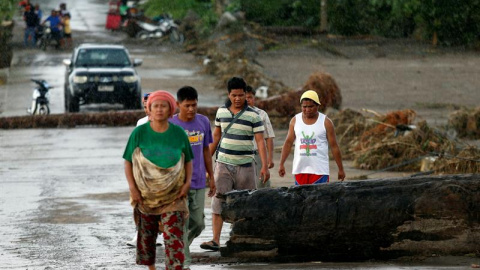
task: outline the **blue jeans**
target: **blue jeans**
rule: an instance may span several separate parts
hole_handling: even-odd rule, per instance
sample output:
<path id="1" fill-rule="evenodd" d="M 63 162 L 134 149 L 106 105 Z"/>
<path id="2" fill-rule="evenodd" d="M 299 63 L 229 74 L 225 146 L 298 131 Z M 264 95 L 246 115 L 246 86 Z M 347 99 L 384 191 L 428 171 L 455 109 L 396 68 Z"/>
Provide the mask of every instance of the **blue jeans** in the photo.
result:
<path id="1" fill-rule="evenodd" d="M 24 40 L 24 44 L 27 48 L 28 47 L 28 43 L 29 37 L 31 37 L 32 45 L 30 46 L 35 47 L 36 43 L 36 39 L 35 35 L 36 27 L 28 27 L 25 29 Z"/>

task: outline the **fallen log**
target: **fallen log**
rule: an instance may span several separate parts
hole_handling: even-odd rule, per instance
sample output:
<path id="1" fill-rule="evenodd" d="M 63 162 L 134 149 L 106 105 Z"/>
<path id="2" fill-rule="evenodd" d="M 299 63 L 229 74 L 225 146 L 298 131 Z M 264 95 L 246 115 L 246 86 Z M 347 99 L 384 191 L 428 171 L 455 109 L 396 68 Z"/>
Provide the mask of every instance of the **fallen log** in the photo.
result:
<path id="1" fill-rule="evenodd" d="M 411 178 L 381 179 L 377 180 L 339 182 L 323 185 L 311 185 L 250 191 L 236 191 L 226 194 L 226 202 L 223 207 L 222 216 L 226 222 L 232 223 L 231 237 L 221 249 L 221 256 L 258 258 L 262 260 L 297 261 L 313 260 L 332 261 L 348 261 L 406 255 L 446 255 L 475 254 L 480 248 L 480 174 L 451 175 Z"/>
<path id="2" fill-rule="evenodd" d="M 0 129 L 18 129 L 41 128 L 72 128 L 78 126 L 136 126 L 137 120 L 145 116 L 145 112 L 142 110 L 136 110 L 134 111 L 114 111 L 90 113 L 72 113 L 43 115 L 33 115 L 5 117 L 0 118 Z M 206 115 L 209 119 L 213 120 L 217 111 L 218 107 L 203 107 L 198 109 L 198 113 Z"/>

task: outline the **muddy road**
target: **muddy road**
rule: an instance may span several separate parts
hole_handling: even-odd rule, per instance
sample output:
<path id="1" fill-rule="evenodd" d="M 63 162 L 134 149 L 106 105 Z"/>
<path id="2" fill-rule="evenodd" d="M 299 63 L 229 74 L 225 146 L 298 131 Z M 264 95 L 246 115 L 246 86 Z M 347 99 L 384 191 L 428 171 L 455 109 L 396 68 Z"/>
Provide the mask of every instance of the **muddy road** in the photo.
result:
<path id="1" fill-rule="evenodd" d="M 135 233 L 131 208 L 128 202 L 128 189 L 123 171 L 122 153 L 132 127 L 111 128 L 86 126 L 67 129 L 0 130 L 0 269 L 145 269 L 135 265 L 135 251 L 125 244 Z M 445 124 L 449 113 L 454 106 L 478 106 L 480 99 L 479 85 L 480 59 L 479 53 L 442 51 L 417 43 L 399 44 L 383 43 L 379 44 L 342 42 L 335 45 L 343 56 L 330 54 L 308 44 L 293 45 L 287 40 L 288 47 L 260 53 L 257 60 L 264 66 L 264 72 L 273 78 L 282 81 L 292 88 L 299 88 L 312 72 L 319 70 L 331 73 L 341 88 L 344 100 L 343 107 L 355 109 L 367 108 L 381 112 L 398 109 L 411 108 L 417 111 L 419 117 L 439 126 Z M 139 43 L 120 32 L 112 32 L 104 29 L 108 0 L 72 1 L 64 1 L 71 12 L 74 42 L 125 43 L 133 57 L 145 60 L 137 70 L 142 78 L 142 92 L 164 89 L 173 93 L 183 85 L 192 85 L 200 91 L 200 106 L 219 106 L 224 99 L 225 90 L 216 88 L 216 78 L 200 73 L 202 66 L 196 58 L 167 43 Z M 45 52 L 22 48 L 22 22 L 17 18 L 14 58 L 10 70 L 1 72 L 8 73 L 8 83 L 0 86 L 0 117 L 26 115 L 26 108 L 30 102 L 33 85 L 29 78 L 44 78 L 54 87 L 51 91 L 51 111 L 56 114 L 64 112 L 63 89 L 65 67 L 61 61 L 71 55 L 69 50 L 58 51 L 50 49 Z M 191 247 L 194 258 L 192 269 L 401 269 L 469 269 L 471 263 L 477 263 L 474 258 L 433 258 L 423 262 L 405 262 L 338 264 L 321 263 L 293 264 L 237 264 L 235 259 L 221 259 L 218 254 L 201 250 L 198 244 L 211 238 L 210 208 L 206 208 L 207 228 Z M 275 167 L 271 172 L 273 186 L 290 186 L 293 182 L 291 174 L 280 178 Z M 92 112 L 119 109 L 119 105 L 100 104 L 81 107 L 81 111 Z M 345 161 L 347 176 L 364 175 L 370 172 L 354 169 L 349 161 Z M 277 135 L 276 146 L 280 146 L 286 134 L 285 127 L 275 127 Z M 47 0 L 41 4 L 45 14 L 59 3 Z M 385 173 L 374 175 L 379 178 L 410 175 L 408 173 Z M 228 223 L 223 229 L 222 244 L 228 239 Z M 159 246 L 157 262 L 162 265 L 163 249 Z M 336 168 L 331 161 L 332 175 L 336 175 Z M 279 153 L 275 153 L 275 165 L 279 163 Z M 286 165 L 288 172 L 291 167 L 291 158 Z"/>

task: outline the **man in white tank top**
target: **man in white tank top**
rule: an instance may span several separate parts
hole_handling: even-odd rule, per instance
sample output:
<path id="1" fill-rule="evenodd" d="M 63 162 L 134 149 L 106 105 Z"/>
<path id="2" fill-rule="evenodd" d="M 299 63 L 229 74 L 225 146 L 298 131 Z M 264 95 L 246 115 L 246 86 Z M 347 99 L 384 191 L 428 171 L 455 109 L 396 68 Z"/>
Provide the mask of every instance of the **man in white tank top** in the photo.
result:
<path id="1" fill-rule="evenodd" d="M 340 150 L 336 141 L 336 137 L 334 127 L 332 121 L 325 115 L 318 111 L 320 103 L 317 93 L 311 89 L 302 94 L 300 100 L 302 112 L 294 116 L 290 121 L 288 133 L 281 152 L 281 159 L 279 167 L 279 174 L 282 178 L 285 174 L 285 169 L 284 164 L 290 153 L 293 144 L 295 143 L 292 173 L 295 176 L 295 185 L 316 184 L 325 183 L 329 182 L 329 161 L 328 150 L 330 149 L 338 167 L 338 180 L 342 181 L 346 178 L 342 162 Z"/>

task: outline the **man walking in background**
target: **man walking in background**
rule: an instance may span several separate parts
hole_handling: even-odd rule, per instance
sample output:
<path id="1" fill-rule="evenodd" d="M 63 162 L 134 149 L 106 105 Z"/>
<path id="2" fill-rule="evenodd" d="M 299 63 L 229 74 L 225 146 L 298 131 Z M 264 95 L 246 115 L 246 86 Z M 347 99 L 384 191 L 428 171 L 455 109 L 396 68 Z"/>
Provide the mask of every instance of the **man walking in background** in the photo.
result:
<path id="1" fill-rule="evenodd" d="M 264 127 L 260 117 L 246 102 L 246 82 L 241 78 L 237 77 L 233 77 L 227 82 L 228 97 L 229 99 L 226 104 L 218 109 L 215 120 L 215 127 L 213 133 L 213 142 L 210 146 L 210 153 L 216 155 L 216 161 L 214 173 L 215 177 L 216 195 L 212 200 L 212 218 L 213 240 L 202 243 L 200 248 L 217 251 L 220 247 L 220 237 L 223 224 L 223 220 L 221 216 L 221 205 L 224 200 L 223 195 L 231 190 L 255 189 L 256 174 L 254 164 L 254 150 L 253 141 L 255 138 L 262 163 L 262 167 L 259 176 L 265 181 L 269 181 L 270 175 L 267 165 L 265 142 L 263 137 Z"/>
<path id="2" fill-rule="evenodd" d="M 248 105 L 254 109 L 258 113 L 262 120 L 264 125 L 264 138 L 266 143 L 267 155 L 267 160 L 268 168 L 270 169 L 274 167 L 273 156 L 274 144 L 274 140 L 273 142 L 275 136 L 272 125 L 269 118 L 268 114 L 263 110 L 255 106 L 255 98 L 256 92 L 249 84 L 246 89 L 246 98 Z M 255 159 L 257 175 L 256 184 L 257 189 L 263 188 L 271 186 L 271 181 L 269 180 L 265 182 L 261 181 L 258 177 L 258 173 L 260 170 L 262 165 L 260 157 L 258 153 L 257 147 L 255 143 Z"/>
<path id="3" fill-rule="evenodd" d="M 198 94 L 195 88 L 188 86 L 184 86 L 177 91 L 177 104 L 180 112 L 168 120 L 172 123 L 182 127 L 186 132 L 188 137 L 194 154 L 193 165 L 193 172 L 190 189 L 188 196 L 189 217 L 186 222 L 184 232 L 184 251 L 185 255 L 184 270 L 189 268 L 191 261 L 191 257 L 189 247 L 194 239 L 205 229 L 204 214 L 205 203 L 206 173 L 210 176 L 208 197 L 212 197 L 216 192 L 212 162 L 212 155 L 210 154 L 209 145 L 212 141 L 212 134 L 209 119 L 205 116 L 197 113 Z"/>

